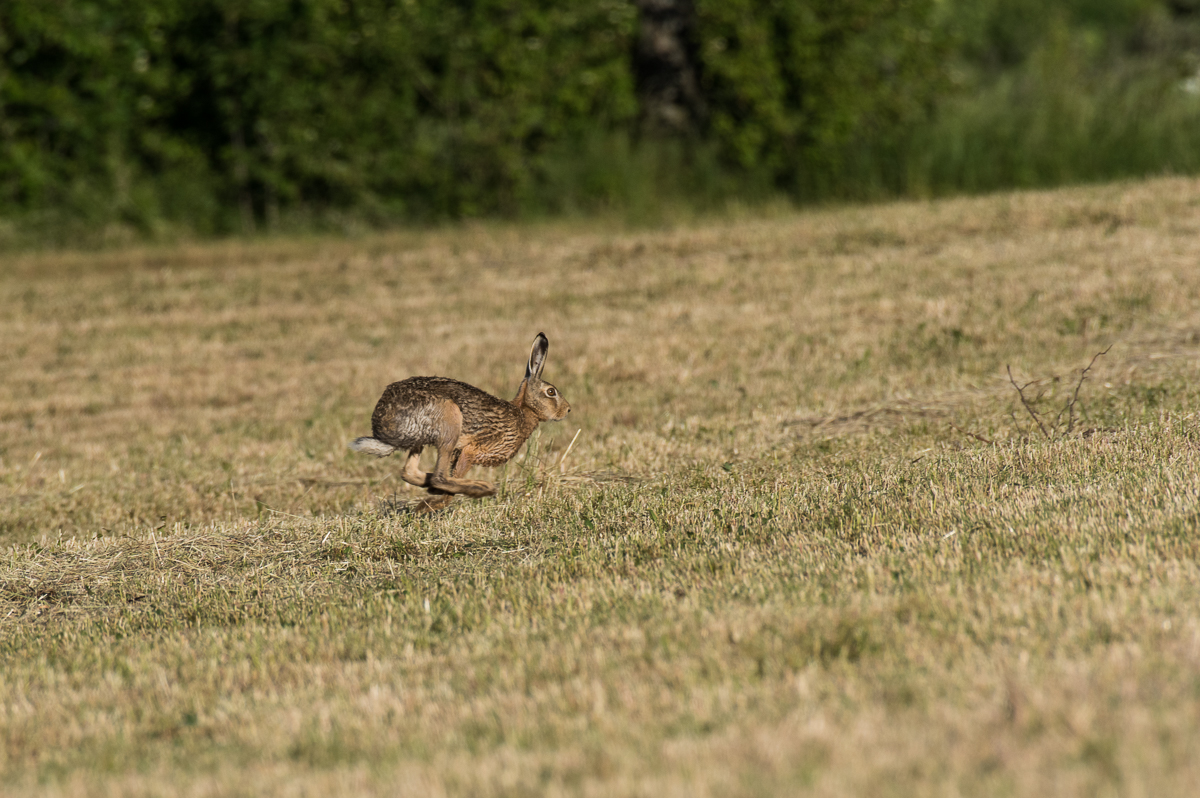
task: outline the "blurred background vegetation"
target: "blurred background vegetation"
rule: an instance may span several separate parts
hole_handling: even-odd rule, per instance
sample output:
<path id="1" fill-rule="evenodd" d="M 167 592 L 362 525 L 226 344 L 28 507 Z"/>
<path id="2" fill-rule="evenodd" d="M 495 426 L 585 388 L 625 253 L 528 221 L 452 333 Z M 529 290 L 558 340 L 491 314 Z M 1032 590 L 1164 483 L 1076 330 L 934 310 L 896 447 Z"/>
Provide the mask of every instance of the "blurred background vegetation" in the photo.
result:
<path id="1" fill-rule="evenodd" d="M 0 239 L 73 240 L 114 228 L 146 236 L 360 228 L 484 216 L 519 217 L 616 212 L 640 220 L 671 204 L 703 209 L 780 197 L 801 203 L 930 195 L 1200 171 L 1200 0 L 525 0 L 455 0 L 6 0 L 0 6 Z"/>

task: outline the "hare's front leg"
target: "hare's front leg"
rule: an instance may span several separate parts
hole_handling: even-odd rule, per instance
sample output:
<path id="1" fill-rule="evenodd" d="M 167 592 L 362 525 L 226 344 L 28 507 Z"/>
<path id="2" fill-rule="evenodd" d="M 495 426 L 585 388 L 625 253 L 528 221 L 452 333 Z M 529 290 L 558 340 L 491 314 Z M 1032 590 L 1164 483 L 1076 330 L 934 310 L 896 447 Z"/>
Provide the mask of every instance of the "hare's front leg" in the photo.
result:
<path id="1" fill-rule="evenodd" d="M 474 463 L 470 447 L 463 449 L 454 461 L 454 449 L 448 446 L 439 448 L 438 459 L 434 473 L 429 477 L 429 487 L 442 492 L 454 494 L 461 494 L 474 498 L 478 498 L 495 495 L 497 489 L 491 483 L 475 480 L 467 480 L 462 478 Z"/>
<path id="2" fill-rule="evenodd" d="M 470 490 L 455 491 L 473 497 L 477 497 L 494 495 L 496 491 L 493 485 L 486 482 L 461 479 L 473 465 L 470 449 L 461 452 L 452 469 L 454 479 L 448 481 L 456 486 L 468 486 Z M 436 475 L 418 471 L 415 472 L 429 481 L 425 484 L 432 495 L 419 502 L 416 509 L 417 512 L 429 512 L 446 508 L 454 499 L 454 494 L 445 488 L 431 487 Z M 412 484 L 420 484 L 416 481 L 409 479 L 407 474 L 404 478 Z M 439 463 L 441 459 L 439 451 Z"/>
<path id="3" fill-rule="evenodd" d="M 406 460 L 401 476 L 404 481 L 419 488 L 424 488 L 434 495 L 454 495 L 449 491 L 434 487 L 434 473 L 424 472 L 418 467 L 422 449 L 418 448 L 410 451 Z"/>
<path id="4" fill-rule="evenodd" d="M 472 448 L 469 439 L 464 447 L 460 441 L 462 426 L 462 414 L 457 405 L 447 402 L 438 427 L 438 457 L 434 472 L 429 474 L 424 486 L 432 493 L 462 494 L 474 498 L 495 495 L 495 487 L 486 482 L 461 479 L 473 463 Z M 420 473 L 413 462 L 414 477 Z"/>

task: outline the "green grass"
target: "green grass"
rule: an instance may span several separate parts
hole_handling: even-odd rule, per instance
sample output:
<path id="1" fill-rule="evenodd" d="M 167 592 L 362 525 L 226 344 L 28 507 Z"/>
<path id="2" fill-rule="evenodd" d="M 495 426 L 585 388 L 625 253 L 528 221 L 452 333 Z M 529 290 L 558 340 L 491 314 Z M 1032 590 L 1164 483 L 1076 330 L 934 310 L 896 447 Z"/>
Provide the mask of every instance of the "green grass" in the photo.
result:
<path id="1" fill-rule="evenodd" d="M 1199 781 L 1200 719 L 1200 458 L 1195 415 L 1200 339 L 1200 182 L 1179 179 L 1087 189 L 753 217 L 632 233 L 566 226 L 480 227 L 350 240 L 309 239 L 7 256 L 0 276 L 0 538 L 10 546 L 0 557 L 0 781 L 10 795 L 402 794 L 823 795 L 1189 795 Z M 454 376 L 508 396 L 516 389 L 533 334 L 550 336 L 546 374 L 575 408 L 567 423 L 547 426 L 507 468 L 481 474 L 502 484 L 500 496 L 421 516 L 405 512 L 418 493 L 398 480 L 399 461 L 356 456 L 345 443 L 369 430 L 370 410 L 386 382 L 416 373 Z M 1052 424 L 1094 356 L 1111 345 L 1081 384 L 1074 427 Z M 1043 436 L 1008 381 L 1008 365 L 1047 424 Z"/>
<path id="2" fill-rule="evenodd" d="M 1094 74 L 1066 53 L 1050 48 L 1021 70 L 978 92 L 948 100 L 933 121 L 917 133 L 906 168 L 910 178 L 904 193 L 924 190 L 939 193 L 992 191 L 1017 187 L 1049 186 L 1167 174 L 1195 174 L 1200 167 L 1200 148 L 1194 134 L 1200 121 L 1200 96 L 1174 71 L 1126 65 Z"/>
<path id="3" fill-rule="evenodd" d="M 788 188 L 801 203 L 906 197 L 936 197 L 1200 173 L 1200 83 L 1187 59 L 1165 56 L 1166 46 L 1149 56 L 1100 56 L 1096 40 L 1071 35 L 1059 25 L 1052 25 L 1024 63 L 987 78 L 953 68 L 958 88 L 940 97 L 927 117 L 890 131 L 868 130 L 808 165 Z M 1162 29 L 1163 35 L 1185 37 L 1185 27 L 1173 23 Z"/>

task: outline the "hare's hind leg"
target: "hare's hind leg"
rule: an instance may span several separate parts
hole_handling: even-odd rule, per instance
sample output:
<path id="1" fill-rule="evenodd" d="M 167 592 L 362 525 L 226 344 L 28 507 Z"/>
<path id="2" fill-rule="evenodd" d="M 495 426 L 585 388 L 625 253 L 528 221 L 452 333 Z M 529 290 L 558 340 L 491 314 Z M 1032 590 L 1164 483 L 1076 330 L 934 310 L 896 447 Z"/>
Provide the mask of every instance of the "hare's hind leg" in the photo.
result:
<path id="1" fill-rule="evenodd" d="M 452 467 L 454 482 L 460 484 L 484 486 L 490 492 L 479 495 L 494 495 L 495 491 L 494 486 L 487 482 L 465 480 L 461 479 L 472 466 L 473 464 L 469 450 L 464 450 Z M 416 512 L 427 512 L 439 510 L 449 505 L 454 499 L 454 495 L 437 488 L 430 488 L 429 491 L 432 495 L 419 502 L 416 507 Z M 464 492 L 467 496 L 475 496 L 476 494 Z M 430 479 L 435 475 L 429 474 Z"/>
<path id="2" fill-rule="evenodd" d="M 429 475 L 429 489 L 451 494 L 462 494 L 473 498 L 477 498 L 494 495 L 497 489 L 489 482 L 460 479 L 473 462 L 466 452 L 456 454 L 462 426 L 462 411 L 452 403 L 447 403 L 447 411 L 442 418 L 443 425 L 440 439 L 437 445 L 438 457 L 434 473 Z"/>
<path id="3" fill-rule="evenodd" d="M 421 454 L 420 450 L 410 451 L 401 475 L 403 480 L 412 485 L 427 489 L 432 495 L 448 495 L 446 491 L 433 487 L 432 481 L 434 474 L 422 471 L 417 467 Z"/>
<path id="4" fill-rule="evenodd" d="M 430 488 L 430 482 L 431 474 L 421 471 L 418 466 L 423 447 L 419 447 L 409 451 L 401 476 L 404 481 L 412 485 L 423 488 Z"/>
<path id="5" fill-rule="evenodd" d="M 474 498 L 478 498 L 495 495 L 497 489 L 491 483 L 475 480 L 468 480 L 460 478 L 471 467 L 471 461 L 460 454 L 457 464 L 453 462 L 453 444 L 444 448 L 439 448 L 439 456 L 435 472 L 430 475 L 430 487 L 446 493 L 461 494 Z"/>

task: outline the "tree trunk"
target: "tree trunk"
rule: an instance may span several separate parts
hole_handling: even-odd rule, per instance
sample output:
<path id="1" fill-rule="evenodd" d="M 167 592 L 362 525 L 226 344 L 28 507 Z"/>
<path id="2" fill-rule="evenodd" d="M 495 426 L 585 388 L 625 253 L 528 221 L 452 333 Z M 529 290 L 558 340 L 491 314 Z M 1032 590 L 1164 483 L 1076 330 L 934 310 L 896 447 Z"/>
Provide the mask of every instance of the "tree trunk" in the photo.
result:
<path id="1" fill-rule="evenodd" d="M 641 125 L 645 132 L 672 135 L 696 133 L 705 117 L 705 105 L 699 89 L 695 38 L 696 16 L 693 0 L 635 0 L 639 13 L 639 33 L 633 59 L 636 86 L 641 108 Z"/>

